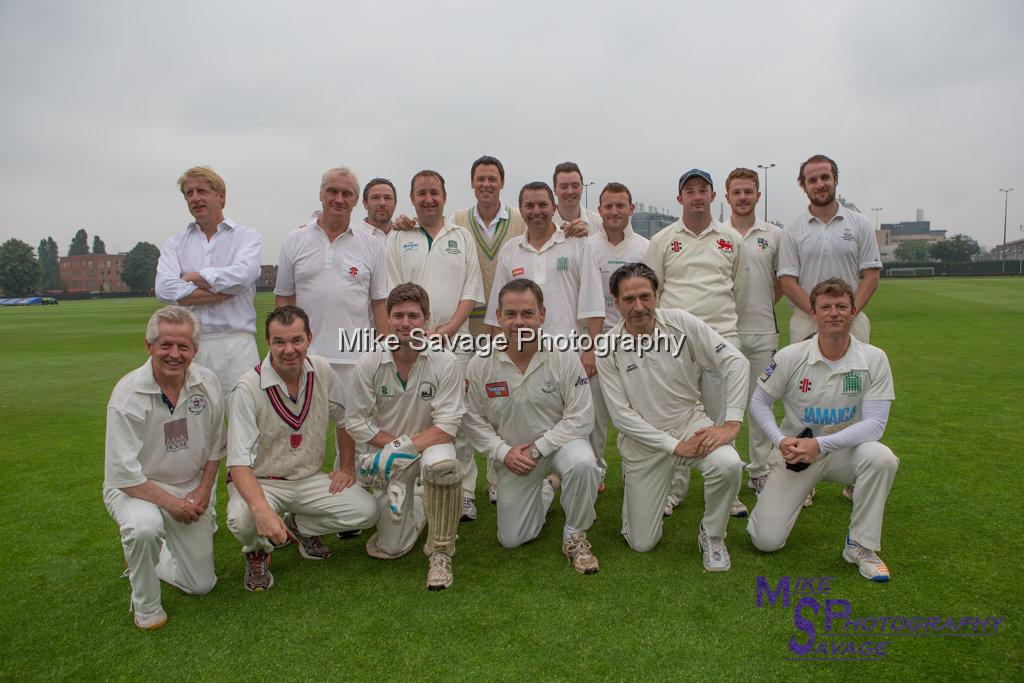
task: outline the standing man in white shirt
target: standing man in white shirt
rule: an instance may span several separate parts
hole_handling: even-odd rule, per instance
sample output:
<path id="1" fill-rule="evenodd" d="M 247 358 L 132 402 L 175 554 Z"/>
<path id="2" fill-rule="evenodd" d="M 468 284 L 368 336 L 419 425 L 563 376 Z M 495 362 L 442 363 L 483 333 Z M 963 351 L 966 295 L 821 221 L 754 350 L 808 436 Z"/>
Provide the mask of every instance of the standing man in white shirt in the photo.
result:
<path id="1" fill-rule="evenodd" d="M 456 342 L 469 336 L 469 316 L 477 305 L 485 302 L 476 245 L 469 231 L 445 219 L 444 210 L 447 196 L 443 177 L 434 170 L 422 170 L 411 181 L 410 198 L 414 206 L 418 224 L 414 230 L 392 231 L 385 245 L 389 289 L 404 283 L 416 283 L 426 290 L 431 302 L 431 328 L 428 332 Z M 460 433 L 456 441 L 456 449 L 463 474 L 463 520 L 470 521 L 477 519 L 475 492 L 477 471 L 473 449 L 464 436 Z M 455 350 L 463 373 L 472 355 L 472 350 Z"/>
<path id="2" fill-rule="evenodd" d="M 213 536 L 216 526 L 213 493 L 223 452 L 224 434 L 224 410 L 221 386 L 213 372 L 193 362 L 202 335 L 198 318 L 186 308 L 171 305 L 152 314 L 146 332 L 147 363 L 123 377 L 113 390 L 107 409 L 103 501 L 119 528 L 132 593 L 131 602 L 135 625 L 143 629 L 158 629 L 168 622 L 161 604 L 161 579 L 191 595 L 210 593 L 216 582 L 213 554 Z"/>
<path id="3" fill-rule="evenodd" d="M 275 293 L 275 306 L 298 305 L 309 316 L 312 335 L 309 353 L 326 359 L 340 380 L 343 403 L 347 403 L 347 391 L 354 379 L 354 365 L 362 353 L 369 350 L 350 343 L 342 347 L 340 336 L 344 333 L 350 339 L 358 339 L 361 330 L 386 331 L 384 303 L 388 290 L 383 258 L 383 242 L 368 231 L 356 227 L 351 218 L 359 199 L 359 183 L 353 171 L 345 166 L 328 169 L 322 176 L 319 195 L 322 207 L 319 217 L 286 235 L 281 247 Z M 357 447 L 343 428 L 339 428 L 337 468 L 341 457 L 353 458 Z M 369 319 L 373 310 L 374 320 Z"/>
<path id="4" fill-rule="evenodd" d="M 677 200 L 682 207 L 682 217 L 652 236 L 645 263 L 651 267 L 662 284 L 658 306 L 664 308 L 677 308 L 695 315 L 709 325 L 732 346 L 739 348 L 738 326 L 739 312 L 745 306 L 747 269 L 742 238 L 735 230 L 714 220 L 711 210 L 715 195 L 711 174 L 699 169 L 690 169 L 679 178 Z M 710 369 L 700 377 L 701 399 L 710 418 L 720 425 L 725 418 L 722 378 Z M 674 482 L 664 511 L 667 516 L 685 495 L 688 485 L 688 470 L 683 468 Z M 731 513 L 736 516 L 746 516 L 748 510 L 738 498 L 732 504 Z"/>
<path id="5" fill-rule="evenodd" d="M 392 218 L 396 209 L 397 193 L 393 184 L 390 180 L 383 178 L 374 178 L 367 183 L 363 190 L 363 205 L 367 213 L 362 223 L 374 236 L 384 240 L 393 228 Z"/>
<path id="6" fill-rule="evenodd" d="M 650 241 L 635 233 L 631 227 L 630 220 L 635 209 L 629 188 L 619 182 L 609 182 L 599 194 L 599 210 L 602 221 L 602 228 L 588 239 L 598 265 L 605 304 L 605 316 L 602 332 L 607 333 L 621 318 L 610 290 L 609 278 L 618 268 L 628 263 L 644 262 Z M 600 374 L 590 377 L 590 388 L 594 406 L 595 424 L 590 436 L 590 442 L 604 477 L 607 469 L 604 453 L 610 416 L 601 391 Z M 600 489 L 604 489 L 603 480 Z"/>
<path id="7" fill-rule="evenodd" d="M 585 574 L 598 572 L 598 563 L 585 534 L 596 518 L 595 505 L 601 473 L 587 439 L 594 426 L 587 378 L 576 352 L 540 349 L 537 334 L 544 319 L 543 292 L 535 282 L 520 278 L 505 284 L 498 293 L 499 319 L 508 350 L 476 355 L 470 362 L 466 381 L 467 411 L 463 423 L 475 446 L 496 464 L 498 482 L 497 525 L 499 543 L 506 548 L 515 548 L 538 537 L 556 492 L 547 476 L 557 472 L 561 483 L 561 503 L 566 515 L 562 549 L 575 571 Z"/>
<path id="8" fill-rule="evenodd" d="M 858 340 L 850 333 L 856 310 L 854 290 L 843 279 L 831 278 L 816 285 L 809 294 L 809 303 L 818 331 L 816 336 L 780 349 L 772 363 L 763 371 L 750 403 L 751 414 L 779 450 L 787 466 L 773 468 L 746 527 L 757 549 L 770 553 L 784 547 L 809 492 L 821 480 L 854 485 L 853 504 L 843 555 L 865 578 L 877 582 L 889 581 L 889 570 L 879 557 L 883 512 L 899 463 L 892 451 L 878 441 L 883 436 L 894 395 L 892 373 L 884 351 Z M 771 404 L 781 398 L 785 408 L 781 431 L 775 420 Z"/>
<path id="9" fill-rule="evenodd" d="M 554 225 L 574 236 L 585 227 L 587 235 L 593 235 L 600 231 L 601 223 L 601 215 L 581 205 L 585 190 L 582 173 L 578 165 L 570 161 L 556 165 L 553 175 L 553 184 L 554 192 L 558 199 L 557 210 L 553 217 Z"/>
<path id="10" fill-rule="evenodd" d="M 851 333 L 861 341 L 868 344 L 870 335 L 870 322 L 864 312 L 878 285 L 882 265 L 873 227 L 868 217 L 845 208 L 837 201 L 838 169 L 836 163 L 826 155 L 813 155 L 799 167 L 798 182 L 809 199 L 808 209 L 786 226 L 781 243 L 778 274 L 782 290 L 794 307 L 789 327 L 790 343 L 798 342 L 815 332 L 808 292 L 818 283 L 835 276 L 844 280 L 855 292 L 856 312 Z"/>
<path id="11" fill-rule="evenodd" d="M 200 319 L 204 343 L 195 362 L 214 371 L 225 391 L 230 393 L 238 377 L 258 362 L 258 352 L 254 336 L 256 315 L 254 305 L 256 285 L 260 275 L 262 239 L 258 231 L 225 218 L 223 211 L 226 204 L 226 187 L 222 177 L 209 167 L 194 167 L 187 170 L 177 181 L 194 221 L 181 232 L 170 237 L 161 248 L 155 283 L 155 294 L 161 302 L 191 307 Z"/>
<path id="12" fill-rule="evenodd" d="M 748 274 L 746 305 L 739 312 L 738 328 L 740 349 L 751 365 L 748 390 L 752 394 L 758 377 L 770 363 L 778 347 L 778 331 L 774 313 L 774 306 L 781 296 L 781 289 L 777 278 L 779 246 L 782 233 L 781 228 L 756 218 L 756 207 L 760 198 L 758 173 L 748 168 L 735 168 L 726 179 L 726 198 L 731 208 L 730 226 L 742 236 L 748 267 Z M 750 487 L 760 494 L 767 479 L 772 444 L 756 423 L 750 422 L 748 427 L 749 461 L 748 471 Z"/>
<path id="13" fill-rule="evenodd" d="M 632 548 L 642 553 L 653 549 L 662 535 L 664 505 L 680 461 L 686 469 L 697 468 L 704 478 L 705 510 L 698 537 L 704 567 L 709 571 L 727 571 L 731 564 L 725 541 L 730 505 L 740 486 L 743 464 L 732 444 L 742 422 L 747 393 L 748 364 L 742 354 L 699 318 L 679 309 L 655 308 L 658 278 L 646 264 L 634 263 L 621 267 L 612 275 L 610 286 L 622 319 L 609 333 L 610 352 L 597 358 L 602 387 L 612 420 L 619 431 L 624 485 L 623 512 L 623 534 Z M 725 392 L 725 419 L 719 427 L 706 415 L 699 401 L 698 382 L 702 368 L 713 368 L 723 375 Z M 649 350 L 642 350 L 641 343 L 648 343 Z"/>

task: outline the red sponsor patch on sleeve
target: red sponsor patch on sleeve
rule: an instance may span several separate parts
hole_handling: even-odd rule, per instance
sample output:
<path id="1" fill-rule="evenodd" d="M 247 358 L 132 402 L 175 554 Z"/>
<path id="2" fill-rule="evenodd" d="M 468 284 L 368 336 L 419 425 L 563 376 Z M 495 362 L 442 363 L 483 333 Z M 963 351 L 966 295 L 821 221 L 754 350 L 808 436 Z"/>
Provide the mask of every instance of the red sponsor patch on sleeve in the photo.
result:
<path id="1" fill-rule="evenodd" d="M 501 382 L 487 383 L 485 386 L 488 397 L 490 398 L 509 397 L 509 388 L 507 382 Z"/>

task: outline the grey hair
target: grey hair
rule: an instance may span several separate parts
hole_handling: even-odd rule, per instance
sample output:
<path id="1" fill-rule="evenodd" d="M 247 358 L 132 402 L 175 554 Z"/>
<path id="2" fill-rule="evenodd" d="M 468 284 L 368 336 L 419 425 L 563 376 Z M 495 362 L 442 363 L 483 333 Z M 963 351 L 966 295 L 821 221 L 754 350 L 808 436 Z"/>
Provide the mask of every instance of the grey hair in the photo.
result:
<path id="1" fill-rule="evenodd" d="M 168 305 L 154 312 L 148 322 L 146 330 L 146 341 L 151 344 L 155 342 L 159 334 L 158 326 L 161 321 L 171 324 L 182 324 L 187 323 L 192 326 L 192 338 L 194 344 L 198 349 L 201 337 L 201 326 L 198 318 L 190 309 L 177 305 Z"/>
<path id="2" fill-rule="evenodd" d="M 338 167 L 333 167 L 324 172 L 321 179 L 321 191 L 323 190 L 329 177 L 335 174 L 351 177 L 355 183 L 357 187 L 361 187 L 357 175 L 350 167 L 344 166 L 336 166 Z"/>

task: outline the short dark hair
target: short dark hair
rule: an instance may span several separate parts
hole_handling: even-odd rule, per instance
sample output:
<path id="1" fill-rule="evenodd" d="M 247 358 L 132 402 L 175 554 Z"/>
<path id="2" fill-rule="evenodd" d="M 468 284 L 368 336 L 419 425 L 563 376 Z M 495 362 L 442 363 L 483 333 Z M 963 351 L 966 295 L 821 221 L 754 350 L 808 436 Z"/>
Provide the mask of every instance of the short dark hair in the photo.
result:
<path id="1" fill-rule="evenodd" d="M 519 203 L 521 206 L 523 195 L 527 191 L 543 190 L 547 192 L 553 205 L 555 203 L 554 194 L 550 186 L 546 183 L 542 181 L 532 181 L 523 186 L 519 194 Z"/>
<path id="2" fill-rule="evenodd" d="M 849 298 L 851 305 L 855 307 L 854 291 L 846 281 L 838 278 L 831 278 L 818 283 L 813 287 L 809 294 L 810 304 L 812 311 L 814 311 L 817 297 L 823 295 L 839 297 L 844 296 Z"/>
<path id="3" fill-rule="evenodd" d="M 605 192 L 618 193 L 626 193 L 630 204 L 633 204 L 630 190 L 625 184 L 613 181 L 606 184 L 606 185 L 602 190 L 599 196 L 599 206 Z"/>
<path id="4" fill-rule="evenodd" d="M 306 335 L 311 337 L 311 331 L 308 314 L 301 307 L 294 305 L 285 305 L 276 308 L 267 315 L 265 322 L 265 339 L 270 340 L 270 324 L 275 321 L 282 325 L 290 325 L 297 319 L 302 319 Z"/>
<path id="5" fill-rule="evenodd" d="M 824 155 L 820 154 L 817 154 L 812 156 L 802 163 L 799 168 L 798 183 L 802 188 L 805 182 L 804 171 L 807 164 L 820 162 L 827 162 L 830 164 L 833 176 L 836 181 L 838 181 L 838 168 L 836 162 Z"/>
<path id="6" fill-rule="evenodd" d="M 501 162 L 496 157 L 484 155 L 474 161 L 471 167 L 471 182 L 474 178 L 477 167 L 483 165 L 492 165 L 497 167 L 501 181 L 504 182 L 505 178 L 505 171 Z"/>
<path id="7" fill-rule="evenodd" d="M 427 169 L 419 172 L 414 175 L 411 181 L 410 188 L 410 194 L 414 194 L 415 180 L 422 178 L 436 178 L 440 183 L 442 188 L 442 192 L 446 193 L 444 178 L 436 171 Z"/>
<path id="8" fill-rule="evenodd" d="M 567 161 L 568 162 L 563 162 L 556 165 L 553 175 L 553 184 L 557 185 L 557 175 L 560 173 L 567 173 L 574 172 L 579 174 L 581 182 L 583 181 L 583 176 L 579 167 L 575 162 Z"/>
<path id="9" fill-rule="evenodd" d="M 419 285 L 411 282 L 407 282 L 398 285 L 393 288 L 386 300 L 386 310 L 389 316 L 394 306 L 399 304 L 409 302 L 417 303 L 425 317 L 429 317 L 429 310 L 430 308 L 429 297 L 425 289 Z"/>
<path id="10" fill-rule="evenodd" d="M 370 188 L 376 185 L 384 184 L 390 187 L 396 199 L 397 199 L 397 191 L 394 185 L 390 180 L 383 178 L 374 178 L 365 185 L 363 191 L 363 201 L 367 202 Z"/>
<path id="11" fill-rule="evenodd" d="M 529 291 L 533 293 L 540 307 L 544 307 L 544 298 L 542 290 L 536 282 L 530 279 L 524 278 L 517 278 L 508 282 L 500 289 L 498 297 L 498 314 L 500 315 L 503 296 L 507 293 L 521 293 Z"/>
<path id="12" fill-rule="evenodd" d="M 649 280 L 656 295 L 658 291 L 659 283 L 657 275 L 650 267 L 643 263 L 639 262 L 635 262 L 622 265 L 612 273 L 609 280 L 610 290 L 613 297 L 618 298 L 620 285 L 625 279 L 633 277 L 641 277 Z"/>

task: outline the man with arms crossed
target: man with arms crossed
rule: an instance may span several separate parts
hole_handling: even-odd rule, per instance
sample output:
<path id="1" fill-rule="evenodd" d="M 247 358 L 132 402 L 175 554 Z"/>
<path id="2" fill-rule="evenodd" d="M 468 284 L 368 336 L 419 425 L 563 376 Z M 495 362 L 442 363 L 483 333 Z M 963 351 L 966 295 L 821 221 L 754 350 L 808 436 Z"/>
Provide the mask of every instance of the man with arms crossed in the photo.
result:
<path id="1" fill-rule="evenodd" d="M 161 604 L 160 579 L 191 595 L 203 595 L 212 590 L 216 582 L 213 555 L 213 534 L 216 527 L 213 494 L 224 444 L 223 398 L 220 384 L 213 372 L 192 362 L 198 350 L 201 332 L 198 318 L 184 307 L 166 306 L 152 315 L 146 328 L 146 346 L 150 360 L 118 381 L 107 407 L 104 494 L 104 503 L 119 528 L 132 592 L 131 603 L 135 624 L 144 630 L 165 626 L 168 617 Z"/>
<path id="2" fill-rule="evenodd" d="M 666 227 L 652 237 L 645 262 L 651 267 L 662 283 L 658 306 L 664 308 L 678 308 L 695 315 L 709 325 L 732 346 L 739 348 L 738 328 L 739 311 L 745 306 L 747 269 L 742 238 L 731 228 L 714 220 L 711 214 L 712 204 L 716 196 L 710 174 L 700 169 L 692 169 L 679 177 L 677 200 L 683 208 L 680 220 Z M 724 420 L 724 394 L 721 377 L 710 369 L 699 376 L 701 399 L 710 418 L 719 426 Z M 664 512 L 668 516 L 685 495 L 688 485 L 688 468 L 681 468 L 672 484 Z M 730 509 L 732 515 L 746 516 L 747 508 L 736 497 Z"/>
<path id="3" fill-rule="evenodd" d="M 856 310 L 854 290 L 843 279 L 833 278 L 817 284 L 809 293 L 809 304 L 819 333 L 813 338 L 782 348 L 760 377 L 750 404 L 751 414 L 779 450 L 787 466 L 773 469 L 746 526 L 756 548 L 769 553 L 784 546 L 809 491 L 822 480 L 854 485 L 853 507 L 843 555 L 867 579 L 881 583 L 889 579 L 889 570 L 876 554 L 880 547 L 883 512 L 900 460 L 880 441 L 885 429 L 894 392 L 889 361 L 882 350 L 854 338 L 851 331 Z M 771 405 L 781 397 L 785 411 L 782 429 L 777 426 Z"/>
<path id="4" fill-rule="evenodd" d="M 446 197 L 444 179 L 437 171 L 425 170 L 413 176 L 410 197 L 417 215 L 417 228 L 410 231 L 394 231 L 388 238 L 385 248 L 389 288 L 408 282 L 418 284 L 426 290 L 431 302 L 431 328 L 426 332 L 452 340 L 469 335 L 469 316 L 477 305 L 484 303 L 483 287 L 476 247 L 469 231 L 445 219 L 444 212 Z M 477 470 L 473 450 L 464 436 L 459 434 L 454 445 L 464 474 L 462 519 L 470 521 L 477 519 L 475 496 Z M 470 350 L 457 350 L 455 354 L 463 373 L 472 355 Z"/>
<path id="5" fill-rule="evenodd" d="M 622 319 L 608 334 L 617 346 L 597 360 L 602 388 L 614 424 L 618 428 L 624 487 L 622 532 L 632 549 L 643 552 L 653 549 L 662 535 L 663 509 L 678 461 L 701 472 L 704 479 L 705 511 L 698 536 L 704 567 L 709 571 L 728 571 L 731 562 L 724 542 L 730 505 L 739 488 L 743 464 L 732 444 L 742 421 L 746 396 L 748 364 L 740 352 L 700 319 L 679 309 L 654 308 L 659 278 L 642 262 L 624 265 L 612 275 L 610 287 Z M 716 370 L 724 376 L 725 424 L 716 427 L 699 404 L 698 379 L 702 368 Z M 629 345 L 656 341 L 655 349 L 641 353 Z"/>
<path id="6" fill-rule="evenodd" d="M 725 184 L 727 200 L 731 208 L 730 226 L 741 235 L 749 271 L 747 285 L 746 305 L 738 313 L 739 348 L 751 365 L 747 392 L 753 392 L 758 377 L 771 361 L 778 347 L 778 334 L 773 307 L 782 294 L 776 276 L 781 228 L 756 218 L 756 207 L 760 198 L 758 174 L 748 168 L 736 168 L 728 176 Z M 752 421 L 749 425 L 749 462 L 748 470 L 750 487 L 760 494 L 767 479 L 771 444 L 764 432 Z"/>
<path id="7" fill-rule="evenodd" d="M 496 463 L 498 486 L 497 521 L 499 543 L 506 548 L 515 548 L 538 537 L 555 493 L 546 476 L 555 471 L 561 478 L 561 502 L 567 518 L 563 531 L 563 553 L 577 572 L 588 574 L 598 572 L 598 560 L 593 555 L 585 532 L 596 519 L 595 505 L 601 473 L 587 438 L 593 428 L 593 415 L 588 382 L 578 355 L 572 351 L 540 351 L 536 335 L 545 319 L 544 298 L 540 287 L 529 279 L 516 279 L 504 285 L 498 293 L 498 319 L 508 344 L 507 350 L 473 357 L 468 367 L 466 384 L 467 412 L 463 421 L 475 447 Z"/>
<path id="8" fill-rule="evenodd" d="M 201 322 L 204 343 L 195 362 L 214 371 L 225 391 L 230 391 L 239 377 L 259 360 L 255 339 L 255 292 L 261 269 L 261 236 L 255 229 L 238 224 L 224 217 L 226 186 L 221 176 L 207 166 L 188 169 L 177 181 L 194 220 L 181 232 L 170 237 L 161 249 L 155 282 L 155 294 L 161 302 L 192 307 Z"/>
<path id="9" fill-rule="evenodd" d="M 611 274 L 620 267 L 628 263 L 643 262 L 646 256 L 649 240 L 635 233 L 631 227 L 630 220 L 635 208 L 628 188 L 621 183 L 611 182 L 604 187 L 599 197 L 599 210 L 602 221 L 602 228 L 588 239 L 598 265 L 605 304 L 605 316 L 602 332 L 608 332 L 621 318 L 610 290 L 609 282 Z M 608 470 L 604 456 L 609 420 L 608 410 L 602 394 L 598 374 L 590 378 L 590 388 L 594 406 L 595 424 L 590 436 L 590 443 L 603 474 Z M 603 480 L 600 489 L 604 488 Z"/>
<path id="10" fill-rule="evenodd" d="M 372 496 L 356 484 L 354 458 L 342 451 L 340 465 L 329 474 L 322 472 L 328 424 L 333 421 L 338 432 L 344 417 L 340 381 L 325 358 L 307 354 L 312 340 L 309 318 L 301 308 L 289 305 L 276 308 L 266 318 L 266 335 L 269 351 L 262 363 L 242 376 L 230 397 L 228 432 L 228 493 L 227 526 L 242 545 L 246 557 L 245 588 L 253 592 L 271 589 L 275 579 L 269 570 L 273 549 L 292 540 L 297 543 L 302 558 L 313 560 L 329 559 L 331 551 L 322 541 L 320 535 L 368 528 L 377 521 L 377 506 Z"/>
<path id="11" fill-rule="evenodd" d="M 443 590 L 453 583 L 452 558 L 462 506 L 462 469 L 453 444 L 464 413 L 464 378 L 456 358 L 449 351 L 428 349 L 419 352 L 413 348 L 413 331 L 431 329 L 430 297 L 421 286 L 406 282 L 395 287 L 387 298 L 386 307 L 391 332 L 398 340 L 398 350 L 379 349 L 364 355 L 356 365 L 356 381 L 352 389 L 353 400 L 347 415 L 347 426 L 355 439 L 382 449 L 379 456 L 388 457 L 395 453 L 419 456 L 417 467 L 424 486 L 423 500 L 409 491 L 396 510 L 387 511 L 389 501 L 378 488 L 376 492 L 381 508 L 377 531 L 367 542 L 367 554 L 380 559 L 392 559 L 403 556 L 413 547 L 425 521 L 429 531 L 423 552 L 429 556 L 427 583 L 428 590 Z"/>

